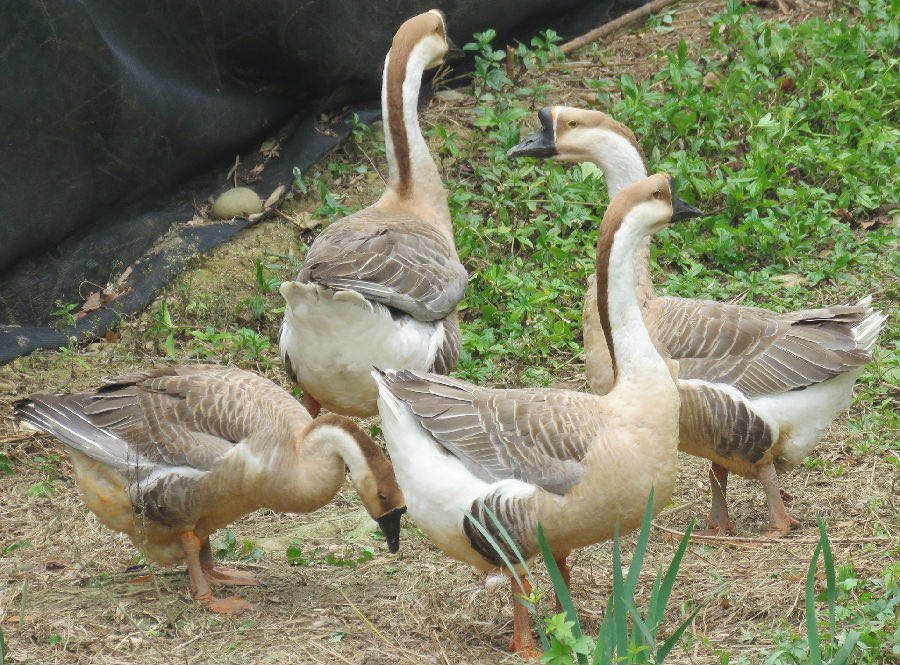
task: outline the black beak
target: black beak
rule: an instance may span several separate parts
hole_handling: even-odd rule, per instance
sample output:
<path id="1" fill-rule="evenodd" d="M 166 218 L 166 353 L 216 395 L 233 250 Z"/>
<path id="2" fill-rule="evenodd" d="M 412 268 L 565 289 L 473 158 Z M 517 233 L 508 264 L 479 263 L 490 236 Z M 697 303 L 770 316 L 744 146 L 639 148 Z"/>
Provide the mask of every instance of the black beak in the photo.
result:
<path id="1" fill-rule="evenodd" d="M 395 553 L 399 550 L 400 538 L 400 521 L 402 516 L 407 510 L 405 506 L 395 509 L 387 513 L 376 519 L 379 526 L 386 539 L 389 551 Z"/>
<path id="2" fill-rule="evenodd" d="M 549 107 L 542 108 L 538 115 L 542 125 L 542 130 L 531 134 L 518 144 L 507 151 L 507 157 L 522 157 L 527 156 L 545 158 L 551 157 L 557 154 L 555 143 L 555 133 L 551 111 Z"/>
<path id="3" fill-rule="evenodd" d="M 444 57 L 444 62 L 447 64 L 458 62 L 465 58 L 465 52 L 448 36 L 445 37 L 448 49 Z"/>
<path id="4" fill-rule="evenodd" d="M 675 222 L 697 217 L 701 217 L 707 215 L 703 211 L 689 204 L 681 199 L 673 193 L 672 198 L 672 207 L 673 209 L 672 222 Z"/>

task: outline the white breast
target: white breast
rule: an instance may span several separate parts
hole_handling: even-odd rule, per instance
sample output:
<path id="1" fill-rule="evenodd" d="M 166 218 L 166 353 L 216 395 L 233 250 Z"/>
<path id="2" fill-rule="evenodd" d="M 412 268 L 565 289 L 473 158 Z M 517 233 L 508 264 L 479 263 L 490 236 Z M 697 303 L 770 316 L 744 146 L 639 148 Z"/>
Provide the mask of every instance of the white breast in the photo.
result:
<path id="1" fill-rule="evenodd" d="M 398 483 L 403 491 L 410 517 L 442 551 L 454 558 L 484 570 L 492 568 L 471 546 L 463 530 L 463 519 L 475 501 L 490 491 L 492 486 L 472 475 L 457 458 L 448 453 L 419 425 L 406 406 L 394 398 L 386 389 L 381 389 L 377 404 L 382 420 L 382 429 Z"/>
<path id="2" fill-rule="evenodd" d="M 354 291 L 336 291 L 310 283 L 284 282 L 280 290 L 287 303 L 280 341 L 280 352 L 283 359 L 287 354 L 300 383 L 327 409 L 342 414 L 363 417 L 377 414 L 377 388 L 370 374 L 372 368 L 430 370 L 437 352 L 444 340 L 444 325 L 442 321 L 422 322 L 404 315 L 393 318 L 388 308 L 366 299 Z"/>

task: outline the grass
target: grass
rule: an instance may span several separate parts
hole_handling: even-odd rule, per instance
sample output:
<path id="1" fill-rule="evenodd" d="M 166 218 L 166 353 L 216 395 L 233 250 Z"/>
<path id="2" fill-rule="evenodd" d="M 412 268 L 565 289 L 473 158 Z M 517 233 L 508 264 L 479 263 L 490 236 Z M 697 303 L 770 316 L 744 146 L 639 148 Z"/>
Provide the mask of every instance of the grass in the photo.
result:
<path id="1" fill-rule="evenodd" d="M 895 401 L 900 380 L 897 303 L 897 31 L 888 2 L 806 3 L 817 15 L 802 21 L 744 5 L 682 1 L 634 35 L 625 34 L 563 61 L 549 32 L 517 48 L 511 67 L 489 31 L 472 38 L 478 76 L 454 99 L 439 99 L 423 112 L 423 125 L 448 187 L 460 254 L 472 276 L 462 311 L 465 350 L 457 374 L 488 384 L 584 386 L 579 314 L 607 190 L 596 168 L 507 159 L 504 150 L 537 125 L 534 110 L 549 102 L 602 108 L 635 129 L 654 169 L 675 173 L 685 197 L 716 214 L 660 236 L 654 245 L 654 279 L 661 291 L 786 309 L 849 301 L 873 291 L 877 307 L 892 313 L 877 353 L 860 378 L 850 418 L 837 421 L 808 464 L 784 479 L 805 527 L 778 546 L 692 544 L 684 556 L 660 630 L 669 636 L 693 610 L 698 613 L 667 661 L 752 665 L 800 663 L 809 652 L 804 581 L 818 535 L 811 519 L 820 512 L 829 524 L 835 569 L 837 644 L 852 630 L 861 633 L 852 663 L 872 665 L 898 658 L 897 511 L 891 482 L 900 467 L 893 433 L 900 429 Z M 225 556 L 257 569 L 269 587 L 238 590 L 258 606 L 249 622 L 210 616 L 186 600 L 184 575 L 154 568 L 131 573 L 135 551 L 83 511 L 66 457 L 45 437 L 18 440 L 6 407 L 14 398 L 39 390 L 75 390 L 96 384 L 101 377 L 181 359 L 240 364 L 288 385 L 276 354 L 282 303 L 276 284 L 293 276 L 318 227 L 372 202 L 381 190 L 384 148 L 379 128 L 356 123 L 353 141 L 308 174 L 297 174 L 282 216 L 259 224 L 197 262 L 143 315 L 123 321 L 119 341 L 102 341 L 20 359 L 0 369 L 0 613 L 10 655 L 47 663 L 211 661 L 224 662 L 432 662 L 508 663 L 507 596 L 487 591 L 467 567 L 448 562 L 414 526 L 405 526 L 400 556 L 388 557 L 359 525 L 359 504 L 349 491 L 317 514 L 294 517 L 257 512 L 217 535 Z M 585 635 L 597 636 L 604 614 L 598 600 L 615 595 L 611 550 L 600 546 L 574 552 L 573 600 Z M 677 532 L 706 509 L 705 466 L 682 455 L 677 490 L 654 524 Z M 653 530 L 634 592 L 634 607 L 647 607 L 657 567 L 667 567 L 678 547 Z M 742 536 L 763 529 L 766 514 L 756 485 L 737 481 L 728 488 Z M 566 616 L 547 628 L 562 642 L 568 641 Z M 630 537 L 622 538 L 622 552 L 636 551 Z M 60 322 L 75 311 L 60 303 Z M 823 660 L 834 655 L 823 638 Z M 133 583 L 150 572 L 153 584 Z"/>

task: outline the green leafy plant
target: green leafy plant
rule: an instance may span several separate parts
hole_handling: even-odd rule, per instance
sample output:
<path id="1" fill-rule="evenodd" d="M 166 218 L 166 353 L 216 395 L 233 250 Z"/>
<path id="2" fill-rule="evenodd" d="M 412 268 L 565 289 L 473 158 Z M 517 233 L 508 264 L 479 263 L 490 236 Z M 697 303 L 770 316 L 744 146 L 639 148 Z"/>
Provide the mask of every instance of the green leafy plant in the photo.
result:
<path id="1" fill-rule="evenodd" d="M 218 540 L 212 542 L 212 548 L 215 555 L 220 558 L 229 559 L 260 561 L 264 556 L 265 552 L 251 541 L 246 539 L 239 543 L 232 531 L 227 529 L 222 539 Z"/>
<path id="2" fill-rule="evenodd" d="M 304 552 L 299 541 L 296 541 L 286 549 L 286 557 L 290 566 L 310 566 L 321 562 L 332 566 L 345 567 L 352 567 L 364 563 L 373 559 L 375 554 L 374 548 L 367 546 L 360 546 L 357 550 L 347 549 L 340 553 L 326 552 L 323 548 L 319 547 L 310 552 Z"/>
<path id="3" fill-rule="evenodd" d="M 14 470 L 13 463 L 12 459 L 5 454 L 0 452 L 0 474 L 9 475 L 14 475 Z"/>
<path id="4" fill-rule="evenodd" d="M 63 303 L 57 300 L 56 304 L 57 308 L 51 314 L 51 318 L 54 320 L 56 329 L 59 330 L 75 326 L 77 321 L 73 313 L 78 310 L 78 304 L 74 303 Z"/>

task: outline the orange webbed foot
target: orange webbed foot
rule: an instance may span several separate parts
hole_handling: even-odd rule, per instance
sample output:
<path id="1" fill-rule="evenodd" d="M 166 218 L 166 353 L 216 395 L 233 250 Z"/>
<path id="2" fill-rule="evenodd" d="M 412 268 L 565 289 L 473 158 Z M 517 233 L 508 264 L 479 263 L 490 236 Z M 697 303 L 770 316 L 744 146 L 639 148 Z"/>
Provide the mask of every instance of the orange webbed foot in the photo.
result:
<path id="1" fill-rule="evenodd" d="M 204 569 L 203 573 L 210 585 L 215 586 L 260 586 L 260 582 L 252 572 L 221 566 L 213 566 L 212 568 Z"/>
<path id="2" fill-rule="evenodd" d="M 225 598 L 214 597 L 207 599 L 198 599 L 212 612 L 229 615 L 237 615 L 253 608 L 252 604 L 244 599 L 236 596 L 223 597 Z"/>

